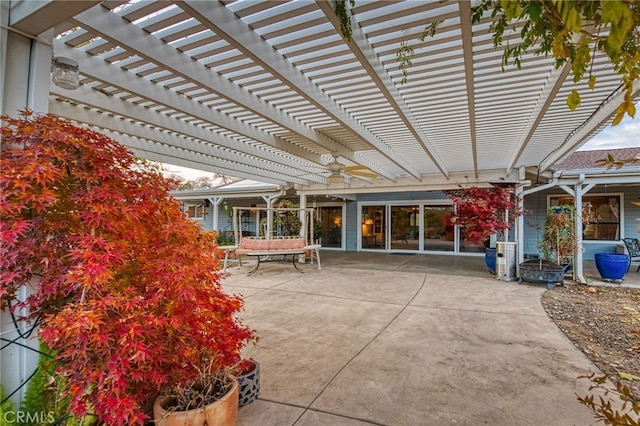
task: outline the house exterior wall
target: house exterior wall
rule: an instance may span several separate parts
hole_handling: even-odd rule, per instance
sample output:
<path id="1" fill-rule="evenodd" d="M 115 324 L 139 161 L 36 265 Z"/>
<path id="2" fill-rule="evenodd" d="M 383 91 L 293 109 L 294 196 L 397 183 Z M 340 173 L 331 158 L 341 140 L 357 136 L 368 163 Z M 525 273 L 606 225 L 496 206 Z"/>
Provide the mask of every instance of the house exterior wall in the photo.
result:
<path id="1" fill-rule="evenodd" d="M 345 251 L 356 251 L 357 249 L 358 236 L 357 209 L 357 202 L 348 202 L 345 206 L 346 218 L 346 222 L 344 226 L 346 226 L 346 232 Z"/>
<path id="2" fill-rule="evenodd" d="M 524 253 L 541 255 L 537 244 L 542 236 L 549 195 L 567 195 L 561 188 L 554 189 L 529 195 L 525 200 L 525 208 L 528 212 L 525 216 L 524 243 Z M 598 187 L 583 195 L 620 194 L 622 198 L 621 209 L 621 238 L 629 237 L 638 238 L 640 233 L 640 207 L 636 206 L 631 202 L 640 200 L 640 186 L 609 186 L 605 189 Z M 621 240 L 599 241 L 584 240 L 583 245 L 584 249 L 583 260 L 594 260 L 594 253 L 601 252 L 616 253 L 616 247 L 622 245 Z"/>
<path id="3" fill-rule="evenodd" d="M 356 251 L 358 247 L 358 239 L 360 226 L 359 219 L 359 206 L 363 203 L 369 204 L 373 203 L 390 204 L 405 202 L 412 204 L 417 204 L 432 201 L 442 202 L 448 200 L 441 191 L 417 191 L 415 192 L 364 194 L 359 194 L 355 201 L 348 201 L 344 202 L 345 218 L 343 225 L 345 229 L 344 251 Z M 538 192 L 527 196 L 524 201 L 525 214 L 524 241 L 523 251 L 524 255 L 541 256 L 538 243 L 542 235 L 549 196 L 554 195 L 567 195 L 561 188 L 557 187 L 550 190 Z M 640 233 L 640 208 L 631 203 L 640 200 L 640 186 L 626 186 L 597 187 L 585 195 L 609 193 L 622 193 L 621 216 L 621 238 L 628 237 L 638 238 Z M 622 245 L 621 241 L 588 241 L 584 241 L 584 260 L 593 260 L 595 252 L 606 252 L 615 253 L 617 247 Z M 221 204 L 218 208 L 218 231 L 233 231 L 233 221 L 228 212 Z M 205 209 L 206 213 L 203 219 L 195 219 L 206 231 L 213 230 L 213 203 Z"/>

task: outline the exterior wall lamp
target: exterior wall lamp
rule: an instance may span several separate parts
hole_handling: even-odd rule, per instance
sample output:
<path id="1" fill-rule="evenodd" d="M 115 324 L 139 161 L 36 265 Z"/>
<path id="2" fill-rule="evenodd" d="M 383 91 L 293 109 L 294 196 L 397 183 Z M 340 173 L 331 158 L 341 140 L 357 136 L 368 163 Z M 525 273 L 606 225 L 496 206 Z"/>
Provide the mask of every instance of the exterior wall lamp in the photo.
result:
<path id="1" fill-rule="evenodd" d="M 56 57 L 53 62 L 52 79 L 53 83 L 57 86 L 65 89 L 74 90 L 79 87 L 79 66 L 77 62 L 69 58 L 61 57 Z"/>

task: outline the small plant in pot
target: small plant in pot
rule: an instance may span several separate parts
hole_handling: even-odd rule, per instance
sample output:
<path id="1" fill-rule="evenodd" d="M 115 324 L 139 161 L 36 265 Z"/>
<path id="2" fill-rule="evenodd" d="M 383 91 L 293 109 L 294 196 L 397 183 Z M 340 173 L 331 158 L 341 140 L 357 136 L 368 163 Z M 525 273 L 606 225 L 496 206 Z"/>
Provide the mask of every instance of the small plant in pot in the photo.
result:
<path id="1" fill-rule="evenodd" d="M 572 205 L 564 204 L 549 207 L 546 212 L 546 217 L 542 235 L 539 244 L 544 259 L 555 262 L 555 263 L 564 267 L 566 272 L 570 269 L 574 262 L 574 256 L 578 249 L 578 243 L 575 226 L 576 214 L 576 208 Z M 582 210 L 582 214 L 583 232 L 587 232 L 591 222 L 596 221 L 596 216 L 589 206 L 585 205 Z"/>

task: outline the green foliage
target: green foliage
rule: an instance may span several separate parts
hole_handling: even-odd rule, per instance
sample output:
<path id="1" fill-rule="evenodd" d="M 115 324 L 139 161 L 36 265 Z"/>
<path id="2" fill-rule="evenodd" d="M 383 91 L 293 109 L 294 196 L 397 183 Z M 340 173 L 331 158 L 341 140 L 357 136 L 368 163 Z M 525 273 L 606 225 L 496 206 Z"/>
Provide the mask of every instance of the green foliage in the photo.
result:
<path id="1" fill-rule="evenodd" d="M 83 419 L 79 419 L 69 414 L 70 396 L 63 396 L 66 384 L 61 376 L 55 374 L 54 354 L 47 348 L 46 344 L 40 343 L 40 354 L 37 366 L 37 370 L 28 382 L 25 394 L 21 406 L 21 411 L 27 413 L 42 413 L 38 415 L 33 415 L 28 426 L 46 426 L 51 425 L 53 421 L 66 426 L 93 426 L 97 421 L 96 416 L 88 415 Z"/>
<path id="2" fill-rule="evenodd" d="M 37 370 L 28 382 L 25 394 L 21 406 L 21 411 L 32 413 L 52 413 L 54 419 L 58 419 L 64 416 L 68 407 L 68 397 L 66 401 L 60 401 L 60 379 L 56 380 L 54 376 L 55 364 L 52 363 L 53 357 L 51 353 L 45 345 L 41 343 L 39 349 L 41 353 L 38 360 Z M 41 423 L 33 423 L 39 425 Z"/>
<path id="3" fill-rule="evenodd" d="M 5 413 L 14 412 L 15 408 L 12 403 L 10 399 L 0 404 L 0 426 L 10 426 L 12 423 L 5 419 Z M 0 387 L 0 401 L 4 401 L 6 397 L 6 393 L 2 387 Z"/>
<path id="4" fill-rule="evenodd" d="M 235 241 L 233 235 L 228 234 L 222 231 L 218 231 L 216 235 L 216 244 L 219 246 L 233 245 Z"/>
<path id="5" fill-rule="evenodd" d="M 335 3 L 335 10 L 336 16 L 340 19 L 341 25 L 340 27 L 343 38 L 348 41 L 352 41 L 352 33 L 350 13 L 350 8 L 354 7 L 355 3 L 355 0 L 337 0 Z"/>
<path id="6" fill-rule="evenodd" d="M 633 396 L 629 388 L 620 381 L 616 382 L 615 387 L 608 386 L 606 376 L 596 376 L 594 372 L 578 378 L 591 380 L 592 384 L 589 389 L 590 393 L 584 397 L 576 394 L 578 400 L 590 409 L 594 414 L 595 418 L 609 425 L 622 426 L 640 426 L 640 400 Z M 601 394 L 597 398 L 591 391 L 595 389 Z"/>
<path id="7" fill-rule="evenodd" d="M 284 236 L 299 236 L 302 225 L 298 210 L 287 211 L 286 209 L 292 209 L 296 208 L 296 204 L 289 200 L 283 199 L 277 203 L 277 208 L 285 210 L 277 211 L 274 217 L 274 230 L 280 230 Z"/>
<path id="8" fill-rule="evenodd" d="M 478 22 L 489 12 L 493 20 L 490 30 L 493 35 L 493 42 L 496 47 L 502 46 L 505 34 L 516 30 L 520 36 L 520 42 L 504 46 L 502 63 L 503 68 L 512 62 L 519 70 L 523 63 L 523 55 L 532 51 L 536 54 L 551 55 L 556 69 L 569 62 L 575 83 L 585 80 L 592 91 L 596 84 L 596 74 L 598 70 L 593 67 L 596 53 L 606 54 L 618 75 L 625 92 L 624 99 L 617 109 L 613 124 L 617 124 L 627 115 L 635 117 L 635 106 L 632 99 L 633 83 L 640 75 L 640 3 L 635 0 L 575 0 L 571 1 L 549 0 L 483 0 L 472 9 L 472 23 Z M 428 24 L 418 39 L 418 43 L 415 47 L 403 41 L 395 55 L 403 74 L 402 83 L 406 83 L 408 72 L 415 50 L 425 38 L 436 34 L 438 22 Z M 351 40 L 351 23 L 346 1 L 337 1 L 335 10 L 342 23 L 341 30 L 346 40 Z M 581 95 L 576 89 L 568 95 L 566 103 L 571 110 L 575 110 L 581 103 Z"/>
<path id="9" fill-rule="evenodd" d="M 524 54 L 532 51 L 536 54 L 552 55 L 555 67 L 560 68 L 569 61 L 575 84 L 586 79 L 588 85 L 592 90 L 596 84 L 596 70 L 593 66 L 596 53 L 606 54 L 620 79 L 625 91 L 625 98 L 617 110 L 613 125 L 618 124 L 626 114 L 634 118 L 635 106 L 632 101 L 633 82 L 640 76 L 640 34 L 638 30 L 640 23 L 640 6 L 636 0 L 580 0 L 568 1 L 510 0 L 483 0 L 480 4 L 473 9 L 472 21 L 478 23 L 489 10 L 493 19 L 490 29 L 493 33 L 493 42 L 496 47 L 502 46 L 505 33 L 509 31 L 519 31 L 521 42 L 504 46 L 503 68 L 511 62 L 517 67 L 521 68 Z M 579 106 L 581 99 L 578 91 L 574 90 L 568 95 L 567 104 L 572 111 Z"/>
<path id="10" fill-rule="evenodd" d="M 632 165 L 637 163 L 640 161 L 640 157 L 616 159 L 612 154 L 608 154 L 606 158 L 595 161 L 596 164 L 604 167 L 608 170 L 614 167 L 618 169 L 622 168 L 625 164 Z"/>
<path id="11" fill-rule="evenodd" d="M 412 64 L 411 58 L 412 58 L 416 50 L 406 41 L 402 41 L 400 47 L 396 53 L 396 60 L 398 63 L 403 76 L 401 80 L 401 84 L 406 84 L 408 80 L 408 71 Z M 437 26 L 443 21 L 439 21 L 428 24 L 417 39 L 422 43 L 428 37 L 433 37 L 437 30 Z"/>

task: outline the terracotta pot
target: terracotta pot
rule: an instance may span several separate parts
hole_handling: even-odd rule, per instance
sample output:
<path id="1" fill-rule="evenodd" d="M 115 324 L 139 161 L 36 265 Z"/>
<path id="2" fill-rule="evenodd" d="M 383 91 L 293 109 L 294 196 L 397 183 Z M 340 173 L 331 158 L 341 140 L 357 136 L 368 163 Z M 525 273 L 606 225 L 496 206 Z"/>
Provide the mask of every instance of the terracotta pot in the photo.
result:
<path id="1" fill-rule="evenodd" d="M 204 407 L 186 411 L 169 411 L 164 408 L 172 397 L 160 397 L 156 399 L 153 409 L 154 415 L 154 421 L 157 426 L 202 426 L 206 425 L 213 426 L 234 426 L 237 420 L 238 408 L 238 382 L 234 379 L 231 390 L 220 399 Z"/>

